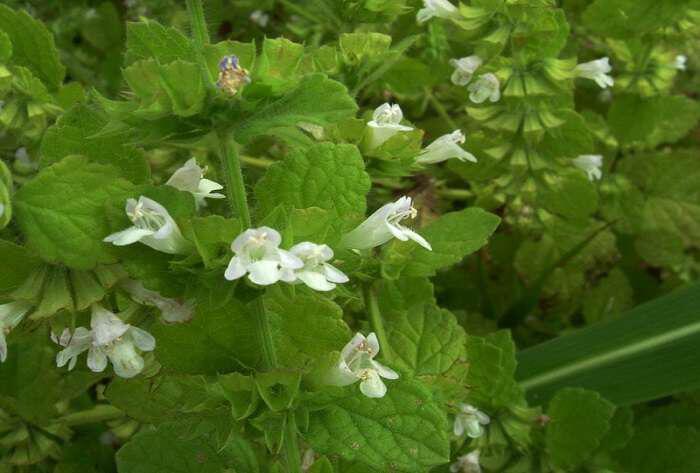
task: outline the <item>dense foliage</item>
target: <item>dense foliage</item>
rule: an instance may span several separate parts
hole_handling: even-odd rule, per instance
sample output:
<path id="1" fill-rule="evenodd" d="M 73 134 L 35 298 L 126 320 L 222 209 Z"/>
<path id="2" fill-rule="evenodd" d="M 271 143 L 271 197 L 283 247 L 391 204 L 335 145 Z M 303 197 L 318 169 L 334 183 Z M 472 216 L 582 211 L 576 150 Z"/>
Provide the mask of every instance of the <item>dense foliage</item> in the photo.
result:
<path id="1" fill-rule="evenodd" d="M 538 472 L 643 473 L 700 471 L 700 289 L 692 284 L 700 272 L 700 74 L 700 2 L 696 0 L 363 0 L 2 1 L 0 17 L 0 472 L 105 473 L 411 472 L 514 473 Z"/>

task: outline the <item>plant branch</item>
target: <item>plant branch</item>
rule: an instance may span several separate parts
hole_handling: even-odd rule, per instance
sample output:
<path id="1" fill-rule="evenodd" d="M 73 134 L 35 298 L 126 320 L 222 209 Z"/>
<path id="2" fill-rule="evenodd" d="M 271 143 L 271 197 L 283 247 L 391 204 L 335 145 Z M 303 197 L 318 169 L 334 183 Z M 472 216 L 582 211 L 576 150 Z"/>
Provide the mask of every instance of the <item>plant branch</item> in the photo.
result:
<path id="1" fill-rule="evenodd" d="M 74 426 L 94 423 L 98 423 L 121 418 L 125 415 L 123 411 L 111 405 L 105 404 L 101 404 L 93 407 L 93 408 L 68 414 L 60 418 L 59 421 L 63 424 L 69 427 Z"/>
<path id="2" fill-rule="evenodd" d="M 449 115 L 447 111 L 440 101 L 434 96 L 430 90 L 426 89 L 426 95 L 431 105 L 434 109 L 453 130 L 459 129 L 459 128 Z"/>
<path id="3" fill-rule="evenodd" d="M 219 131 L 218 134 L 220 145 L 220 156 L 222 168 L 223 168 L 229 203 L 232 211 L 240 218 L 244 228 L 250 228 L 252 223 L 249 209 L 247 201 L 247 195 L 241 169 L 241 165 L 237 150 L 237 145 L 226 131 Z"/>
<path id="4" fill-rule="evenodd" d="M 287 471 L 290 473 L 302 473 L 301 466 L 302 461 L 298 444 L 296 420 L 293 410 L 287 413 L 285 439 L 285 455 L 287 466 Z"/>
<path id="5" fill-rule="evenodd" d="M 198 47 L 202 47 L 204 45 L 209 44 L 210 40 L 202 4 L 202 0 L 187 0 L 186 2 L 192 30 L 193 38 Z"/>
<path id="6" fill-rule="evenodd" d="M 379 309 L 377 296 L 375 288 L 369 283 L 362 286 L 364 302 L 369 315 L 372 328 L 377 335 L 384 358 L 388 361 L 391 361 L 393 354 L 385 330 L 381 313 Z"/>

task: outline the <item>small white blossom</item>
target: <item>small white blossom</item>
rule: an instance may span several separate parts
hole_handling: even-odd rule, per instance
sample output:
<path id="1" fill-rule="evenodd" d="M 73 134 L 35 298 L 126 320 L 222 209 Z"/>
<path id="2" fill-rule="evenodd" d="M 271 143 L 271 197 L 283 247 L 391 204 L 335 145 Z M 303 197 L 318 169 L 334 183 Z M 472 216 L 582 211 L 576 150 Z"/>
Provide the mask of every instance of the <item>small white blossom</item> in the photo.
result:
<path id="1" fill-rule="evenodd" d="M 421 152 L 415 161 L 420 164 L 432 164 L 441 162 L 452 158 L 456 158 L 461 161 L 468 161 L 477 162 L 477 159 L 470 153 L 466 151 L 459 145 L 464 143 L 466 138 L 461 130 L 456 130 L 451 133 L 446 134 L 438 138 L 425 148 Z"/>
<path id="2" fill-rule="evenodd" d="M 234 254 L 225 272 L 225 279 L 230 280 L 235 280 L 247 274 L 250 281 L 260 285 L 270 285 L 282 280 L 286 282 L 294 281 L 293 271 L 301 268 L 305 265 L 298 257 L 285 250 L 279 248 L 281 237 L 277 231 L 266 226 L 254 229 L 249 229 L 242 233 L 232 242 L 231 247 Z"/>
<path id="3" fill-rule="evenodd" d="M 366 396 L 372 398 L 381 398 L 386 394 L 387 388 L 381 378 L 392 379 L 398 379 L 399 375 L 394 371 L 374 360 L 380 349 L 378 340 L 375 334 L 371 333 L 366 337 L 358 332 L 342 350 L 338 364 L 331 375 L 330 384 L 344 386 L 360 381 L 360 391 Z"/>
<path id="4" fill-rule="evenodd" d="M 6 335 L 20 323 L 32 306 L 31 304 L 23 301 L 16 301 L 0 305 L 0 362 L 6 361 L 8 352 L 6 339 Z"/>
<path id="5" fill-rule="evenodd" d="M 456 85 L 463 86 L 469 83 L 474 73 L 483 63 L 482 59 L 476 55 L 465 57 L 458 59 L 452 59 L 448 62 L 455 68 L 451 76 L 451 82 Z"/>
<path id="6" fill-rule="evenodd" d="M 457 8 L 447 0 L 423 0 L 424 7 L 418 11 L 416 18 L 418 23 L 421 24 L 435 17 L 446 19 L 453 19 L 459 17 L 459 12 Z"/>
<path id="7" fill-rule="evenodd" d="M 327 262 L 331 260 L 334 254 L 332 249 L 328 246 L 324 244 L 320 245 L 309 242 L 302 242 L 291 247 L 289 252 L 301 260 L 303 264 L 301 268 L 294 270 L 285 270 L 290 273 L 283 280 L 299 280 L 311 288 L 320 291 L 329 291 L 335 288 L 336 284 L 348 282 L 349 280 L 345 274 Z"/>
<path id="8" fill-rule="evenodd" d="M 380 146 L 390 138 L 399 132 L 412 131 L 412 127 L 400 124 L 403 118 L 403 112 L 398 104 L 394 104 L 384 103 L 373 111 L 373 119 L 367 123 L 369 130 L 369 136 L 368 145 L 369 149 L 374 149 Z"/>
<path id="9" fill-rule="evenodd" d="M 584 171 L 587 175 L 590 181 L 599 180 L 602 178 L 602 172 L 601 170 L 603 162 L 603 157 L 600 155 L 581 155 L 573 160 L 574 165 Z"/>
<path id="10" fill-rule="evenodd" d="M 490 424 L 490 417 L 470 404 L 460 404 L 460 412 L 456 415 L 453 426 L 453 431 L 456 436 L 460 437 L 466 432 L 467 436 L 471 438 L 477 438 L 483 435 L 484 431 L 483 426 Z"/>
<path id="11" fill-rule="evenodd" d="M 249 18 L 252 22 L 256 24 L 262 28 L 266 27 L 268 23 L 270 18 L 268 14 L 260 10 L 255 10 L 250 14 Z"/>
<path id="12" fill-rule="evenodd" d="M 177 225 L 166 209 L 158 203 L 142 195 L 137 202 L 135 199 L 128 199 L 126 203 L 126 214 L 134 225 L 127 229 L 107 236 L 104 240 L 117 246 L 123 246 L 139 242 L 164 253 L 174 254 L 185 253 L 190 245 L 183 237 Z"/>
<path id="13" fill-rule="evenodd" d="M 487 73 L 478 77 L 477 80 L 468 86 L 470 100 L 475 103 L 482 103 L 488 99 L 491 102 L 497 102 L 500 98 L 500 83 L 495 74 Z"/>
<path id="14" fill-rule="evenodd" d="M 194 196 L 198 208 L 207 206 L 205 199 L 209 198 L 218 199 L 224 199 L 225 195 L 213 192 L 224 188 L 220 184 L 202 177 L 205 171 L 198 165 L 195 158 L 191 158 L 184 165 L 174 172 L 166 184 L 182 191 L 189 192 Z"/>
<path id="15" fill-rule="evenodd" d="M 186 322 L 192 319 L 194 310 L 193 303 L 190 301 L 181 302 L 171 298 L 166 298 L 157 292 L 145 288 L 142 283 L 131 279 L 127 279 L 119 285 L 129 293 L 133 300 L 141 304 L 154 306 L 161 311 L 162 320 L 168 323 L 179 323 Z"/>
<path id="16" fill-rule="evenodd" d="M 60 338 L 54 338 L 64 349 L 57 354 L 56 361 L 58 368 L 68 364 L 69 370 L 74 368 L 78 357 L 83 351 L 88 351 L 87 366 L 94 372 L 102 372 L 107 367 L 108 361 L 112 363 L 116 375 L 123 378 L 131 378 L 139 374 L 144 369 L 144 360 L 140 353 L 154 350 L 156 342 L 152 335 L 141 329 L 125 323 L 116 315 L 97 304 L 92 305 L 91 330 L 81 327 L 77 328 L 72 335 L 68 329 L 64 330 Z"/>
<path id="17" fill-rule="evenodd" d="M 367 218 L 364 222 L 343 237 L 342 243 L 345 247 L 360 250 L 373 248 L 381 245 L 395 237 L 402 241 L 413 240 L 428 250 L 432 250 L 431 246 L 421 235 L 402 225 L 401 221 L 407 218 L 415 218 L 417 211 L 412 205 L 411 197 L 403 196 L 396 201 L 384 205 Z"/>
<path id="18" fill-rule="evenodd" d="M 608 74 L 612 69 L 607 56 L 599 59 L 577 65 L 574 70 L 576 76 L 593 80 L 597 83 L 599 87 L 604 88 L 610 87 L 614 85 L 614 79 Z"/>
<path id="19" fill-rule="evenodd" d="M 479 462 L 480 453 L 479 450 L 474 450 L 468 454 L 458 457 L 456 462 L 450 466 L 450 471 L 453 473 L 481 473 L 481 468 Z"/>
<path id="20" fill-rule="evenodd" d="M 675 58 L 673 67 L 678 70 L 683 71 L 687 70 L 686 69 L 687 56 L 683 55 L 677 55 Z"/>

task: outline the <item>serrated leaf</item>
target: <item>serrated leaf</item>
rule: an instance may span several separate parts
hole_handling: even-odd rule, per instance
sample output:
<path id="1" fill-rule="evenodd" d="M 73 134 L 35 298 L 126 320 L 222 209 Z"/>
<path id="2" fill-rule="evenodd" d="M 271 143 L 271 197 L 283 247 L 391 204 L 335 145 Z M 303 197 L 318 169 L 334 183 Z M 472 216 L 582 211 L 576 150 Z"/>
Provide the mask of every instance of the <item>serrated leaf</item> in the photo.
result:
<path id="1" fill-rule="evenodd" d="M 469 208 L 464 210 L 445 214 L 424 228 L 417 231 L 433 246 L 433 251 L 428 251 L 411 242 L 393 241 L 386 249 L 384 255 L 384 262 L 385 270 L 392 274 L 400 274 L 407 277 L 421 277 L 434 275 L 437 270 L 450 266 L 459 262 L 466 256 L 477 250 L 486 244 L 488 239 L 500 223 L 500 218 L 479 208 Z"/>
<path id="2" fill-rule="evenodd" d="M 192 422 L 180 420 L 161 425 L 154 429 L 147 429 L 140 432 L 136 435 L 118 451 L 116 456 L 118 472 L 123 473 L 157 473 L 166 471 L 174 473 L 221 473 L 227 466 L 225 455 L 220 450 L 220 446 L 212 434 L 217 434 L 221 426 L 217 425 L 223 418 L 200 418 L 194 426 Z"/>
<path id="3" fill-rule="evenodd" d="M 545 209 L 566 219 L 583 220 L 595 212 L 598 206 L 598 196 L 595 185 L 589 180 L 583 172 L 572 171 L 558 176 L 548 185 L 541 188 L 538 194 L 538 202 Z"/>
<path id="4" fill-rule="evenodd" d="M 596 392 L 570 388 L 559 391 L 550 402 L 547 413 L 550 420 L 547 426 L 546 435 L 546 448 L 551 460 L 555 466 L 568 470 L 573 470 L 593 454 L 610 427 L 610 423 L 615 409 L 611 403 L 602 398 Z"/>
<path id="5" fill-rule="evenodd" d="M 197 62 L 195 49 L 190 40 L 176 29 L 164 26 L 153 20 L 144 19 L 143 21 L 127 24 L 126 63 L 130 64 L 139 59 L 148 59 L 152 58 L 162 65 L 178 60 Z"/>
<path id="6" fill-rule="evenodd" d="M 170 100 L 173 112 L 176 116 L 188 117 L 196 114 L 202 111 L 207 94 L 199 64 L 178 60 L 165 65 L 160 65 L 161 73 L 160 81 L 167 93 Z"/>
<path id="7" fill-rule="evenodd" d="M 364 161 L 355 147 L 351 145 L 323 143 L 304 150 L 293 151 L 280 163 L 273 165 L 258 183 L 255 192 L 259 205 L 258 211 L 261 216 L 267 215 L 280 204 L 289 210 L 317 207 L 328 211 L 333 232 L 329 243 L 337 239 L 342 231 L 347 231 L 361 219 L 365 212 L 365 196 L 370 187 L 369 177 L 364 169 Z"/>
<path id="8" fill-rule="evenodd" d="M 61 64 L 53 36 L 41 22 L 30 16 L 27 12 L 22 10 L 16 11 L 4 5 L 0 5 L 0 29 L 8 35 L 12 43 L 12 63 L 26 67 L 50 89 L 57 90 L 65 77 L 65 67 Z"/>
<path id="9" fill-rule="evenodd" d="M 498 332 L 485 337 L 468 336 L 466 343 L 467 358 L 469 365 L 466 383 L 470 389 L 469 399 L 480 406 L 496 408 L 515 404 L 523 396 L 514 379 L 516 366 L 514 345 L 507 332 Z"/>
<path id="10" fill-rule="evenodd" d="M 115 261 L 109 246 L 102 241 L 110 233 L 105 211 L 106 202 L 124 201 L 133 191 L 133 185 L 121 178 L 116 168 L 89 162 L 86 158 L 74 156 L 67 158 L 42 170 L 36 177 L 22 187 L 15 195 L 15 202 L 18 224 L 27 238 L 28 243 L 46 262 L 61 263 L 76 269 L 91 269 L 102 263 L 111 263 Z"/>
<path id="11" fill-rule="evenodd" d="M 302 367 L 312 360 L 334 351 L 340 350 L 351 337 L 350 330 L 342 318 L 342 309 L 335 303 L 319 295 L 313 294 L 297 294 L 293 296 L 285 295 L 284 291 L 278 290 L 265 298 L 265 306 L 273 327 L 278 356 L 283 367 Z"/>
<path id="12" fill-rule="evenodd" d="M 3 265 L 3 271 L 0 271 L 0 293 L 12 291 L 20 286 L 26 279 L 41 263 L 40 259 L 26 248 L 5 240 L 0 240 L 0 259 Z"/>
<path id="13" fill-rule="evenodd" d="M 660 2 L 656 0 L 596 0 L 587 7 L 582 16 L 583 21 L 587 28 L 600 35 L 622 38 L 635 37 L 648 32 L 652 32 L 659 28 L 668 25 L 681 18 L 689 1 L 681 0 L 674 2 Z"/>
<path id="14" fill-rule="evenodd" d="M 304 46 L 293 42 L 285 38 L 265 38 L 262 46 L 262 50 L 257 62 L 255 73 L 255 80 L 271 87 L 275 93 L 276 92 L 283 90 L 285 86 L 295 82 L 299 77 L 299 69 L 304 52 Z"/>
<path id="15" fill-rule="evenodd" d="M 343 459 L 366 464 L 381 471 L 424 471 L 428 468 L 449 462 L 449 441 L 447 435 L 447 420 L 444 413 L 432 398 L 430 391 L 417 380 L 398 380 L 389 384 L 387 395 L 379 400 L 363 397 L 356 385 L 341 389 L 331 389 L 315 394 L 306 401 L 306 407 L 311 410 L 309 430 L 305 437 L 315 450 L 321 453 L 339 454 Z"/>
<path id="16" fill-rule="evenodd" d="M 102 137 L 96 138 L 91 136 L 100 131 L 107 123 L 108 119 L 105 113 L 96 108 L 85 105 L 77 105 L 62 115 L 56 123 L 47 130 L 42 141 L 41 150 L 41 166 L 48 166 L 53 164 L 70 155 L 82 155 L 88 157 L 92 162 L 113 166 L 121 172 L 122 176 L 135 183 L 141 183 L 147 181 L 150 175 L 150 169 L 141 151 L 135 148 L 124 144 L 121 137 Z"/>
<path id="17" fill-rule="evenodd" d="M 317 125 L 324 126 L 353 116 L 358 107 L 343 84 L 327 78 L 324 74 L 311 74 L 303 78 L 295 88 L 289 91 L 280 98 L 262 107 L 251 116 L 235 126 L 234 135 L 239 143 L 245 143 L 255 136 L 267 134 L 268 130 L 283 127 L 295 127 L 301 123 L 311 123 Z M 322 102 L 318 97 L 323 97 Z"/>
<path id="18" fill-rule="evenodd" d="M 385 282 L 378 294 L 382 315 L 390 344 L 393 365 L 397 368 L 411 373 L 415 376 L 432 375 L 440 375 L 451 369 L 455 363 L 466 360 L 465 344 L 466 336 L 453 314 L 446 310 L 440 308 L 430 299 L 403 307 L 394 305 L 393 301 L 398 299 L 406 301 L 406 297 L 395 293 L 417 291 L 410 284 L 418 281 L 409 279 L 402 289 L 396 283 Z"/>

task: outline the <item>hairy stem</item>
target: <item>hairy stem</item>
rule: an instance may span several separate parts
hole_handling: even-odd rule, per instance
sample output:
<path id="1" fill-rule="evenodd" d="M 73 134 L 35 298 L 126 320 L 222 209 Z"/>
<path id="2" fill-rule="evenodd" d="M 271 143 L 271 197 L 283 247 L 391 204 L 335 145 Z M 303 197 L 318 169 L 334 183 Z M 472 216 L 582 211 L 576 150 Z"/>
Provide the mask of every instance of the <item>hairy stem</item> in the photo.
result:
<path id="1" fill-rule="evenodd" d="M 430 90 L 426 89 L 426 95 L 430 103 L 433 108 L 453 130 L 459 129 L 456 123 L 452 119 L 447 111 L 440 101 L 434 96 Z"/>
<path id="2" fill-rule="evenodd" d="M 210 42 L 208 31 L 203 8 L 201 0 L 186 0 L 187 10 L 189 14 L 193 37 L 195 44 L 200 47 Z"/>
<path id="3" fill-rule="evenodd" d="M 224 171 L 228 198 L 232 211 L 240 218 L 243 228 L 250 228 L 252 224 L 245 185 L 241 168 L 241 164 L 237 149 L 237 145 L 227 132 L 220 130 L 218 134 L 221 150 L 220 155 L 222 167 Z M 263 351 L 264 362 L 267 369 L 273 369 L 277 367 L 277 358 L 269 320 L 263 304 L 262 298 L 259 297 L 250 304 L 257 327 L 257 332 Z"/>
<path id="4" fill-rule="evenodd" d="M 380 310 L 379 309 L 377 296 L 375 288 L 369 283 L 363 285 L 363 296 L 366 308 L 368 312 L 372 328 L 378 338 L 384 359 L 389 362 L 392 358 L 392 351 L 387 338 Z"/>

